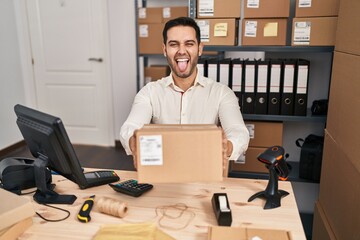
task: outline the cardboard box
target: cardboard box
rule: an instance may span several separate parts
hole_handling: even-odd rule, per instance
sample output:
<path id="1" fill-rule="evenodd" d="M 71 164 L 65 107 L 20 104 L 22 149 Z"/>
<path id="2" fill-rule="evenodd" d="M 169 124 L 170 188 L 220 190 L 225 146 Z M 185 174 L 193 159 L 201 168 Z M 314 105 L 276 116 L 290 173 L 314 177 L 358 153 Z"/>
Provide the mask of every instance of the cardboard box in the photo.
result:
<path id="1" fill-rule="evenodd" d="M 250 239 L 273 240 L 290 240 L 289 232 L 284 230 L 266 229 L 247 228 L 243 227 L 231 227 L 217 226 L 209 227 L 208 236 L 208 240 L 246 240 Z"/>
<path id="2" fill-rule="evenodd" d="M 293 21 L 291 46 L 334 46 L 335 42 L 337 23 L 337 17 L 315 17 L 313 18 L 294 18 Z"/>
<path id="3" fill-rule="evenodd" d="M 13 193 L 6 190 L 0 188 L 0 197 L 1 201 L 0 208 L 0 219 L 6 219 L 6 221 L 0 221 L 0 232 L 23 220 L 36 215 L 32 205 L 31 201 L 23 196 L 19 196 Z"/>
<path id="4" fill-rule="evenodd" d="M 162 23 L 163 21 L 163 8 L 161 7 L 150 7 L 146 8 L 138 8 L 138 24 L 149 23 Z"/>
<path id="5" fill-rule="evenodd" d="M 252 147 L 269 147 L 277 145 L 282 146 L 283 142 L 283 123 L 279 122 L 272 122 L 250 121 L 246 121 L 245 124 L 249 131 L 250 139 L 249 146 Z"/>
<path id="6" fill-rule="evenodd" d="M 188 16 L 188 7 L 186 6 L 180 6 L 176 7 L 163 7 L 162 12 L 162 22 L 165 23 L 171 19 L 174 19 L 180 17 L 184 17 Z"/>
<path id="7" fill-rule="evenodd" d="M 167 183 L 172 182 L 201 182 L 222 181 L 223 169 L 222 136 L 222 130 L 215 125 L 154 125 L 146 125 L 136 132 L 137 148 L 137 170 L 139 182 L 145 182 L 156 183 L 163 182 Z"/>
<path id="8" fill-rule="evenodd" d="M 359 15 L 360 7 L 360 1 L 342 0 L 340 6 L 338 22 L 337 28 L 336 39 L 335 50 L 352 54 L 360 56 L 360 27 L 357 25 L 360 21 L 360 13 Z"/>
<path id="9" fill-rule="evenodd" d="M 360 204 L 359 206 L 360 198 L 360 171 L 353 165 L 354 159 L 349 159 L 343 149 L 339 146 L 339 142 L 334 139 L 326 130 L 325 133 L 324 152 L 322 166 L 322 172 L 320 184 L 319 201 L 323 209 L 329 224 L 337 239 L 360 239 L 360 231 L 358 231 L 360 224 Z M 352 144 L 357 145 L 357 143 Z"/>
<path id="10" fill-rule="evenodd" d="M 238 33 L 239 23 L 238 19 L 197 19 L 196 21 L 200 28 L 201 32 L 201 40 L 204 45 L 223 45 L 234 46 L 238 45 Z"/>
<path id="11" fill-rule="evenodd" d="M 241 32 L 242 39 L 242 45 L 247 46 L 260 45 L 266 46 L 270 45 L 279 46 L 286 46 L 287 24 L 287 20 L 288 19 L 284 18 L 272 19 L 242 19 L 242 34 Z"/>
<path id="12" fill-rule="evenodd" d="M 168 65 L 151 65 L 153 66 L 145 67 L 145 82 L 156 81 L 160 79 L 169 75 L 170 73 L 170 69 Z"/>
<path id="13" fill-rule="evenodd" d="M 360 129 L 359 125 L 360 119 L 360 112 L 358 109 L 360 102 L 359 94 L 360 90 L 360 83 L 359 79 L 360 73 L 360 56 L 338 52 L 334 53 L 332 76 L 327 121 L 327 130 L 336 141 L 339 146 L 346 154 L 358 171 L 360 171 L 360 163 L 359 159 L 360 153 L 360 149 L 358 145 L 360 142 Z"/>
<path id="14" fill-rule="evenodd" d="M 286 18 L 290 16 L 290 0 L 270 0 L 272 1 L 264 0 L 254 1 L 248 0 L 244 0 L 244 18 Z"/>
<path id="15" fill-rule="evenodd" d="M 241 0 L 215 0 L 211 1 L 205 0 L 197 0 L 197 18 L 240 18 L 241 16 Z"/>
<path id="16" fill-rule="evenodd" d="M 253 147 L 248 147 L 248 148 L 245 155 L 245 163 L 238 163 L 234 161 L 230 161 L 230 167 L 231 171 L 244 172 L 250 172 L 267 173 L 269 172 L 264 163 L 260 162 L 257 158 L 258 155 L 264 152 L 267 148 Z"/>
<path id="17" fill-rule="evenodd" d="M 314 211 L 313 224 L 312 239 L 317 240 L 336 240 L 336 238 L 330 226 L 323 210 L 320 203 L 316 202 Z"/>
<path id="18" fill-rule="evenodd" d="M 307 0 L 296 0 L 295 11 L 295 17 L 307 17 L 328 16 L 336 16 L 338 15 L 340 0 L 315 0 L 311 1 Z"/>
<path id="19" fill-rule="evenodd" d="M 138 27 L 138 39 L 139 53 L 142 54 L 163 54 L 162 44 L 163 44 L 162 32 L 164 27 L 164 23 L 151 23 L 147 24 L 139 24 Z"/>

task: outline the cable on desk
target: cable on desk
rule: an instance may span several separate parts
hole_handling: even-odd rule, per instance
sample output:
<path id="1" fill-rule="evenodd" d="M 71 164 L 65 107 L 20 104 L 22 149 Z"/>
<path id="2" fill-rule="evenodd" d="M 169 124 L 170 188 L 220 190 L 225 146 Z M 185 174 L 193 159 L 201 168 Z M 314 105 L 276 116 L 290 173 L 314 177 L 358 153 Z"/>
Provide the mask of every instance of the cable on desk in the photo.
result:
<path id="1" fill-rule="evenodd" d="M 69 211 L 65 209 L 60 208 L 46 204 L 44 203 L 45 204 L 41 204 L 46 206 L 48 207 L 56 209 L 67 213 L 67 216 L 63 218 L 59 219 L 54 219 L 56 220 L 50 219 L 48 219 L 42 216 L 40 213 L 36 212 L 35 213 L 41 218 L 46 221 L 51 222 L 59 222 L 67 219 L 70 215 L 70 211 Z"/>

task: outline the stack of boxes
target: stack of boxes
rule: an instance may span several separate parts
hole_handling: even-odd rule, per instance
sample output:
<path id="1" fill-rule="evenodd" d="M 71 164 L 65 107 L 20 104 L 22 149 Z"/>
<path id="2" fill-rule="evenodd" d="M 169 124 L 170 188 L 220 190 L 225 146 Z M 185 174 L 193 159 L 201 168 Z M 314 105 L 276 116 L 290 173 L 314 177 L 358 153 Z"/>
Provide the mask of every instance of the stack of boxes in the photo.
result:
<path id="1" fill-rule="evenodd" d="M 360 141 L 360 113 L 359 109 L 360 101 L 359 95 L 360 89 L 360 29 L 358 25 L 360 21 L 360 1 L 345 0 L 341 0 L 339 12 L 332 72 L 332 79 L 330 92 L 329 105 L 326 129 L 319 198 L 314 213 L 313 240 L 342 239 L 360 239 L 360 233 L 359 229 L 360 223 L 360 184 L 360 163 L 359 159 L 360 151 L 359 145 Z"/>
<path id="2" fill-rule="evenodd" d="M 180 6 L 176 7 L 156 7 L 138 8 L 138 46 L 139 54 L 163 54 L 162 45 L 163 42 L 162 33 L 164 25 L 168 20 L 183 16 L 188 16 L 188 6 Z M 158 80 L 166 76 L 170 73 L 169 67 L 164 65 L 145 66 L 144 76 L 145 78 L 145 83 Z"/>
<path id="3" fill-rule="evenodd" d="M 291 46 L 335 46 L 335 38 L 337 22 L 337 18 L 340 0 L 319 0 L 315 1 L 303 0 L 296 0 L 295 13 L 295 18 L 293 18 L 292 37 Z"/>
<path id="4" fill-rule="evenodd" d="M 269 45 L 276 46 L 285 46 L 287 38 L 287 26 L 290 13 L 290 0 L 255 1 L 251 0 L 244 0 L 244 17 L 242 20 L 242 46 L 250 46 L 254 45 L 259 46 L 265 46 Z"/>
<path id="5" fill-rule="evenodd" d="M 197 0 L 197 18 L 196 20 L 201 30 L 201 40 L 204 45 L 221 45 L 234 46 L 238 45 L 238 37 L 239 21 L 241 14 L 241 0 L 215 0 L 211 1 L 203 0 Z"/>
<path id="6" fill-rule="evenodd" d="M 247 172 L 268 173 L 269 170 L 266 168 L 264 164 L 257 160 L 257 156 L 263 152 L 269 147 L 274 146 L 282 146 L 283 138 L 283 123 L 279 122 L 272 122 L 250 121 L 245 122 L 250 134 L 250 139 L 249 146 L 245 154 L 237 161 L 230 161 L 230 171 L 234 173 L 239 172 Z"/>

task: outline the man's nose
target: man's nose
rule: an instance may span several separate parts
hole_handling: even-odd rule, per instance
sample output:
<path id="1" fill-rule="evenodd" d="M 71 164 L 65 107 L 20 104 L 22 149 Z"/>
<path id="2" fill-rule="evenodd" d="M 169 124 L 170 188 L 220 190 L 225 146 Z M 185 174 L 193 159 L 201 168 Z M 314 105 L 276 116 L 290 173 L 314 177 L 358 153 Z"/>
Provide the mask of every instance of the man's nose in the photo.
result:
<path id="1" fill-rule="evenodd" d="M 180 44 L 179 49 L 179 51 L 178 52 L 182 54 L 186 53 L 186 48 L 184 44 Z"/>

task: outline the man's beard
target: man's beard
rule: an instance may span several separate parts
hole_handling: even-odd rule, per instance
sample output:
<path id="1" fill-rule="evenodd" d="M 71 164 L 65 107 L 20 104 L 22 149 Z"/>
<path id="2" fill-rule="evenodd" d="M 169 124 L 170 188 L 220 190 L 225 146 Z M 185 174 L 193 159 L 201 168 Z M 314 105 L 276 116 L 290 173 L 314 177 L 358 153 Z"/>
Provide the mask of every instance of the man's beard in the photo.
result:
<path id="1" fill-rule="evenodd" d="M 167 57 L 167 61 L 174 75 L 175 74 L 177 77 L 182 78 L 188 78 L 195 71 L 197 64 L 198 59 L 199 58 L 195 57 L 192 62 L 191 60 L 190 71 L 188 72 L 180 72 L 178 69 L 177 62 L 174 60 L 175 61 L 171 61 L 174 59 L 170 59 L 169 57 Z"/>

